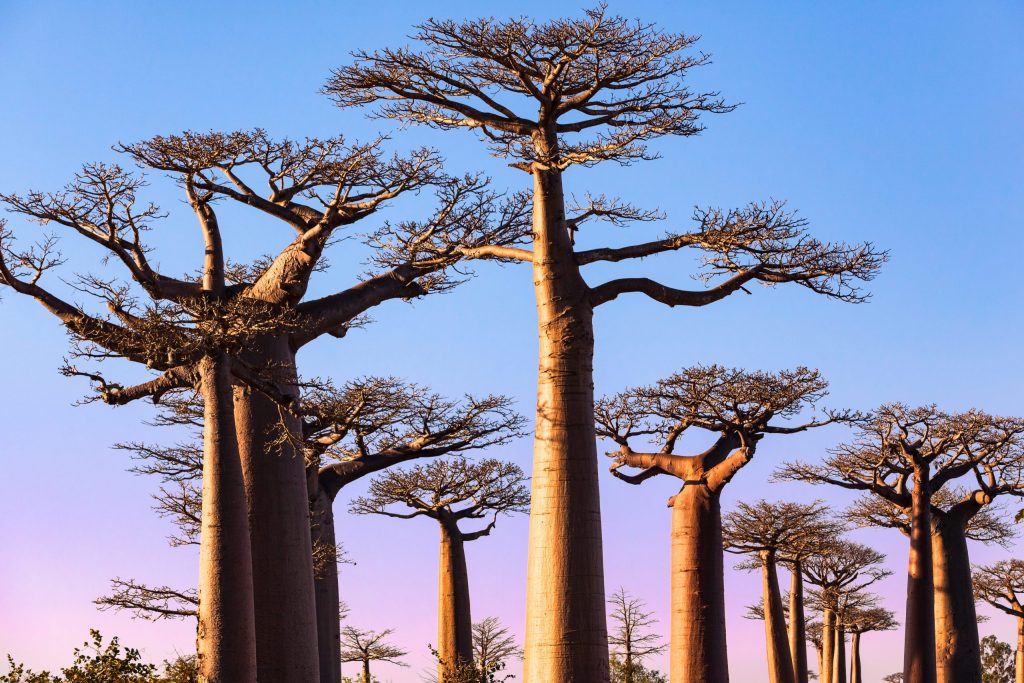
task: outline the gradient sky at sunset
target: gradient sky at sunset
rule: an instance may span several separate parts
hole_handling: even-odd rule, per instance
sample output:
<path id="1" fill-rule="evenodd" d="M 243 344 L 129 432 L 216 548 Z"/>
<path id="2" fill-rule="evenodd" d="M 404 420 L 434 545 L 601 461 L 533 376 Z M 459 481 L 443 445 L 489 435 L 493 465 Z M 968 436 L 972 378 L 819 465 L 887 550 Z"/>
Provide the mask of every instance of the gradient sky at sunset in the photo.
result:
<path id="1" fill-rule="evenodd" d="M 756 199 L 786 198 L 824 239 L 874 242 L 892 253 L 867 305 L 854 306 L 826 300 L 798 287 L 755 288 L 706 309 L 670 310 L 635 296 L 621 298 L 597 312 L 596 386 L 599 394 L 647 382 L 696 361 L 776 370 L 801 364 L 820 368 L 833 385 L 827 405 L 865 409 L 887 400 L 1023 415 L 1020 354 L 1024 131 L 1024 6 L 1017 2 L 671 3 L 612 1 L 610 10 L 656 22 L 669 30 L 703 34 L 699 47 L 715 56 L 694 78 L 694 88 L 720 90 L 738 111 L 711 119 L 699 138 L 659 141 L 660 162 L 570 171 L 565 184 L 572 193 L 606 193 L 668 213 L 664 226 L 594 227 L 580 238 L 587 244 L 638 242 L 689 222 L 693 205 L 737 206 Z M 274 136 L 335 135 L 364 140 L 386 125 L 334 107 L 317 89 L 351 49 L 403 45 L 413 23 L 425 18 L 521 13 L 541 18 L 577 12 L 578 3 L 463 1 L 445 3 L 237 2 L 220 3 L 0 2 L 1 141 L 0 192 L 59 188 L 86 161 L 115 159 L 111 144 L 189 129 L 265 128 Z M 167 524 L 149 510 L 154 482 L 126 473 L 127 456 L 108 447 L 119 440 L 173 441 L 180 436 L 145 426 L 151 407 L 71 406 L 88 388 L 56 373 L 67 346 L 59 326 L 37 305 L 5 290 L 0 301 L 3 439 L 0 450 L 0 648 L 35 668 L 58 667 L 93 626 L 141 649 L 154 661 L 194 647 L 192 623 L 151 624 L 96 610 L 92 603 L 114 575 L 182 587 L 195 583 L 196 554 L 166 547 Z M 408 304 L 392 302 L 373 312 L 374 324 L 345 338 L 318 341 L 300 355 L 300 371 L 338 380 L 369 374 L 394 374 L 450 394 L 507 392 L 531 415 L 537 340 L 529 268 L 479 264 L 476 278 L 453 292 Z M 380 666 L 382 680 L 419 681 L 435 637 L 437 529 L 431 521 L 348 517 L 344 506 L 365 487 L 353 486 L 338 501 L 339 535 L 356 564 L 343 567 L 341 593 L 352 609 L 348 623 L 368 629 L 396 628 L 395 641 L 411 651 L 409 669 Z M 668 498 L 678 486 L 667 479 L 632 488 L 606 475 L 602 480 L 607 590 L 622 585 L 647 601 L 667 634 Z M 503 519 L 493 535 L 468 546 L 474 617 L 497 616 L 522 636 L 527 519 Z M 726 509 L 739 500 L 822 497 L 840 511 L 851 497 L 838 491 L 765 483 L 776 463 L 791 457 L 813 459 L 847 434 L 839 427 L 802 435 L 765 439 L 756 458 L 725 491 Z M 728 571 L 729 644 L 733 681 L 764 681 L 763 625 L 741 618 L 761 590 L 756 576 Z M 492 158 L 470 132 L 395 131 L 390 147 L 437 146 L 455 171 L 486 170 L 500 187 L 520 190 L 529 179 Z M 172 214 L 152 236 L 157 259 L 172 274 L 193 268 L 202 245 L 174 183 L 153 173 L 150 195 Z M 292 237 L 287 231 L 247 212 L 224 209 L 227 250 L 236 261 L 276 250 Z M 646 273 L 682 287 L 691 283 L 692 258 L 669 255 L 631 265 L 596 266 L 587 275 L 596 283 L 611 273 Z M 896 531 L 858 531 L 853 536 L 887 551 L 894 574 L 880 589 L 901 619 L 906 549 Z M 875 681 L 901 667 L 901 636 L 868 634 L 864 680 Z M 317 293 L 350 285 L 366 253 L 349 240 L 331 251 L 332 270 L 314 278 Z M 424 215 L 431 202 L 427 194 L 397 202 L 362 228 Z M 95 251 L 70 238 L 62 243 L 70 272 L 98 268 Z M 530 441 L 521 440 L 494 453 L 529 466 Z M 981 631 L 1012 640 L 1011 620 L 994 614 Z M 974 546 L 974 560 L 1006 558 L 1010 550 Z"/>

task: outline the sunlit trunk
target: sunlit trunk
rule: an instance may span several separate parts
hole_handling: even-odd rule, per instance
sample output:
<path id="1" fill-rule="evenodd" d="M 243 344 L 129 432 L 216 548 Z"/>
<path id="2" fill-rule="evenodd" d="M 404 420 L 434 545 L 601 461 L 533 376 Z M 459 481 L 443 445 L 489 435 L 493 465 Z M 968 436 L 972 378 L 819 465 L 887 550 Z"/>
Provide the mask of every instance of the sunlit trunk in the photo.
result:
<path id="1" fill-rule="evenodd" d="M 455 524 L 442 522 L 440 526 L 441 531 L 439 562 L 438 615 L 438 653 L 439 657 L 438 678 L 439 683 L 449 683 L 457 679 L 452 675 L 473 661 L 472 626 L 467 564 L 462 536 Z"/>
<path id="2" fill-rule="evenodd" d="M 832 679 L 832 683 L 846 683 L 846 656 L 845 627 L 841 624 L 836 626 L 835 648 L 834 667 Z"/>
<path id="3" fill-rule="evenodd" d="M 230 362 L 221 351 L 201 359 L 199 366 L 204 411 L 203 430 L 203 463 L 197 651 L 201 681 L 212 683 L 254 683 L 256 679 L 256 654 L 252 571 L 248 516 L 239 452 L 234 427 Z"/>
<path id="4" fill-rule="evenodd" d="M 860 642 L 861 636 L 860 632 L 854 632 L 851 641 L 851 666 L 850 683 L 863 683 L 860 655 Z"/>
<path id="5" fill-rule="evenodd" d="M 296 442 L 302 432 L 298 419 L 262 393 L 246 389 L 235 392 L 236 423 L 248 504 L 253 565 L 258 673 L 259 683 L 306 683 L 319 680 L 316 620 L 308 498 L 304 457 Z M 243 358 L 250 367 L 273 373 L 273 382 L 281 393 L 297 394 L 294 354 L 285 335 L 253 341 Z"/>
<path id="6" fill-rule="evenodd" d="M 940 683 L 982 683 L 980 646 L 969 556 L 964 527 L 955 519 L 933 519 L 932 562 L 934 581 L 935 635 L 937 647 L 937 678 Z"/>
<path id="7" fill-rule="evenodd" d="M 934 588 L 932 569 L 932 559 L 930 509 L 930 474 L 927 466 L 915 467 L 913 482 L 905 631 L 904 672 L 905 683 L 936 683 Z"/>
<path id="8" fill-rule="evenodd" d="M 806 637 L 806 622 L 804 610 L 804 589 L 801 564 L 798 560 L 790 564 L 791 572 L 791 583 L 789 613 L 789 629 L 788 633 L 790 650 L 793 663 L 794 679 L 795 683 L 809 683 Z"/>
<path id="9" fill-rule="evenodd" d="M 674 497 L 672 511 L 670 655 L 670 683 L 727 683 L 729 679 L 728 668 L 724 595 L 724 563 L 722 542 L 720 496 L 703 485 L 687 485 Z"/>
<path id="10" fill-rule="evenodd" d="M 776 560 L 773 553 L 761 552 L 762 582 L 768 669 L 770 683 L 793 683 L 792 657 L 789 648 L 781 593 L 778 580 Z"/>
<path id="11" fill-rule="evenodd" d="M 835 655 L 835 641 L 836 621 L 835 612 L 826 607 L 823 611 L 822 646 L 822 658 L 819 664 L 819 680 L 823 683 L 834 683 L 833 678 L 833 670 Z"/>
<path id="12" fill-rule="evenodd" d="M 317 483 L 316 471 L 314 470 L 310 479 L 311 497 L 310 503 L 312 544 L 314 549 L 324 548 L 331 555 L 315 567 L 314 578 L 320 683 L 341 683 L 340 610 L 340 598 L 338 566 L 333 554 L 337 545 L 332 499 Z"/>
<path id="13" fill-rule="evenodd" d="M 607 683 L 609 674 L 596 439 L 593 419 L 594 395 L 592 368 L 594 343 L 592 313 L 587 288 L 575 264 L 565 226 L 564 201 L 560 172 L 534 171 L 534 279 L 539 329 L 539 366 L 528 560 L 524 680 L 528 683 Z"/>
<path id="14" fill-rule="evenodd" d="M 1015 661 L 1015 683 L 1024 683 L 1024 618 L 1017 617 L 1017 635 Z"/>

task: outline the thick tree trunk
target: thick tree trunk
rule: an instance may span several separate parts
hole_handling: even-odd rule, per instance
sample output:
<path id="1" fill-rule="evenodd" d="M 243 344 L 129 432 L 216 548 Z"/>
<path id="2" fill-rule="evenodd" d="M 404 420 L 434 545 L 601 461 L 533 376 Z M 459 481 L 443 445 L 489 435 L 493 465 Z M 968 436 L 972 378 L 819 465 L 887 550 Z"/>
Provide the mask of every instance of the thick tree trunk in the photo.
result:
<path id="1" fill-rule="evenodd" d="M 314 573 L 314 580 L 319 661 L 320 683 L 341 683 L 340 600 L 338 565 L 336 559 L 331 562 L 331 554 L 325 561 L 317 563 Z M 311 497 L 310 503 L 312 544 L 314 549 L 325 548 L 330 554 L 337 545 L 333 508 L 333 499 L 316 483 L 318 479 L 314 470 L 310 479 Z"/>
<path id="2" fill-rule="evenodd" d="M 818 667 L 818 671 L 821 672 L 823 663 L 823 648 L 816 645 L 815 649 L 817 657 Z M 820 675 L 819 673 L 819 680 L 824 680 Z"/>
<path id="3" fill-rule="evenodd" d="M 934 588 L 932 569 L 932 559 L 930 509 L 930 473 L 927 465 L 915 468 L 913 483 L 905 634 L 904 671 L 905 683 L 936 683 Z"/>
<path id="4" fill-rule="evenodd" d="M 801 563 L 796 561 L 791 564 L 791 584 L 789 614 L 789 644 L 793 664 L 794 678 L 795 683 L 809 683 L 806 638 L 806 623 L 804 605 L 804 588 Z"/>
<path id="5" fill-rule="evenodd" d="M 854 632 L 851 641 L 851 664 L 850 683 L 863 683 L 863 679 L 862 672 L 860 654 L 860 646 L 861 632 Z"/>
<path id="6" fill-rule="evenodd" d="M 468 572 L 462 536 L 454 521 L 441 523 L 438 595 L 438 653 L 439 657 L 438 676 L 439 683 L 449 683 L 454 680 L 452 674 L 473 662 L 472 626 Z"/>
<path id="7" fill-rule="evenodd" d="M 593 322 L 588 289 L 575 264 L 565 226 L 563 191 L 559 172 L 537 170 L 534 175 L 534 279 L 539 328 L 539 368 L 528 560 L 524 681 L 528 683 L 606 683 L 609 677 L 597 456 L 593 414 Z"/>
<path id="8" fill-rule="evenodd" d="M 1015 661 L 1015 683 L 1024 683 L 1024 618 L 1018 616 L 1017 621 L 1017 635 Z"/>
<path id="9" fill-rule="evenodd" d="M 937 678 L 940 683 L 982 683 L 979 639 L 969 556 L 964 527 L 957 519 L 933 519 L 932 562 L 934 581 L 936 656 Z"/>
<path id="10" fill-rule="evenodd" d="M 773 553 L 761 552 L 762 578 L 768 670 L 770 683 L 792 683 L 794 679 L 791 654 L 789 648 L 786 625 L 780 588 L 778 580 L 776 560 Z"/>
<path id="11" fill-rule="evenodd" d="M 833 676 L 835 652 L 836 617 L 833 610 L 827 608 L 823 610 L 822 645 L 822 658 L 819 664 L 819 680 L 823 683 L 834 683 Z"/>
<path id="12" fill-rule="evenodd" d="M 251 390 L 238 390 L 235 395 L 235 416 L 249 511 L 255 600 L 258 676 L 260 683 L 306 683 L 319 680 L 318 651 L 307 484 L 304 457 L 297 444 L 302 429 L 297 418 L 265 395 Z M 273 382 L 280 392 L 294 396 L 297 392 L 294 354 L 285 335 L 255 341 L 243 358 L 249 366 L 274 375 Z"/>
<path id="13" fill-rule="evenodd" d="M 834 667 L 832 679 L 832 683 L 847 683 L 846 678 L 846 656 L 845 627 L 841 625 L 837 625 L 836 630 Z"/>
<path id="14" fill-rule="evenodd" d="M 363 663 L 363 671 L 362 675 L 363 679 L 363 683 L 371 683 L 370 659 L 364 659 L 362 665 Z"/>
<path id="15" fill-rule="evenodd" d="M 720 496 L 702 484 L 686 485 L 674 498 L 672 510 L 670 660 L 670 683 L 725 683 L 729 682 L 724 597 L 724 563 L 722 543 Z"/>
<path id="16" fill-rule="evenodd" d="M 197 649 L 201 680 L 210 683 L 254 683 L 256 679 L 256 652 L 252 568 L 245 492 L 234 424 L 230 362 L 223 353 L 205 357 L 200 363 L 201 390 L 204 406 L 204 435 L 199 586 L 199 622 L 197 632 Z"/>

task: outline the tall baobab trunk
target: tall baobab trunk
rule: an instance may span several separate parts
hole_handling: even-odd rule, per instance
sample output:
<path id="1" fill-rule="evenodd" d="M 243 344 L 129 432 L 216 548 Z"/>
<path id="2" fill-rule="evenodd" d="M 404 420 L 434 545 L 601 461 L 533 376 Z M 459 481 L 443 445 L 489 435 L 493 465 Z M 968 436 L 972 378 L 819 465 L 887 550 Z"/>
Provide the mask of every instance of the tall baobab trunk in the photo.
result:
<path id="1" fill-rule="evenodd" d="M 776 559 L 773 552 L 762 552 L 760 556 L 762 567 L 762 582 L 764 606 L 766 643 L 769 679 L 770 683 L 792 683 L 794 679 L 791 654 L 789 648 L 786 625 L 780 588 L 778 580 Z"/>
<path id="2" fill-rule="evenodd" d="M 320 563 L 315 569 L 314 578 L 320 683 L 341 683 L 340 600 L 338 566 L 336 560 Z M 312 544 L 314 549 L 323 548 L 332 553 L 337 546 L 333 507 L 333 498 L 318 485 L 317 471 L 314 467 L 310 479 L 310 504 Z"/>
<path id="3" fill-rule="evenodd" d="M 539 330 L 539 365 L 528 561 L 524 679 L 528 683 L 606 683 L 609 678 L 597 453 L 593 413 L 594 407 L 592 368 L 594 342 L 592 312 L 587 288 L 574 261 L 566 228 L 563 191 L 560 172 L 553 170 L 535 170 L 533 217 L 534 243 L 534 278 Z"/>
<path id="4" fill-rule="evenodd" d="M 936 683 L 934 587 L 932 568 L 930 497 L 930 475 L 928 465 L 914 467 L 913 484 L 905 634 L 904 671 L 905 683 Z"/>
<path id="5" fill-rule="evenodd" d="M 449 683 L 454 679 L 452 674 L 473 661 L 472 626 L 468 573 L 463 538 L 455 522 L 442 522 L 440 526 L 441 532 L 439 562 L 438 611 L 438 653 L 439 657 L 438 676 L 439 683 Z"/>
<path id="6" fill-rule="evenodd" d="M 263 393 L 242 389 L 235 394 L 235 415 L 248 503 L 253 564 L 258 672 L 259 683 L 306 683 L 319 680 L 315 599 L 314 594 L 308 496 L 304 458 L 296 443 L 301 437 L 301 425 L 296 417 Z M 243 358 L 251 367 L 274 372 L 273 383 L 282 394 L 297 395 L 295 358 L 286 335 L 277 335 L 254 342 Z"/>
<path id="7" fill-rule="evenodd" d="M 932 532 L 932 562 L 934 581 L 935 634 L 937 646 L 937 678 L 940 683 L 982 683 L 980 647 L 969 557 L 964 525 L 956 518 L 933 519 Z"/>
<path id="8" fill-rule="evenodd" d="M 845 626 L 841 624 L 837 624 L 836 628 L 835 647 L 834 667 L 832 679 L 832 683 L 846 683 L 846 654 L 845 631 Z"/>
<path id="9" fill-rule="evenodd" d="M 823 611 L 822 644 L 822 657 L 819 663 L 819 680 L 823 683 L 834 683 L 833 674 L 833 670 L 835 655 L 836 618 L 835 613 L 832 609 L 826 607 Z"/>
<path id="10" fill-rule="evenodd" d="M 1024 683 L 1024 618 L 1017 616 L 1017 635 L 1015 661 L 1015 683 Z"/>
<path id="11" fill-rule="evenodd" d="M 852 634 L 851 645 L 851 664 L 850 683 L 863 683 L 862 671 L 860 653 L 860 642 L 861 634 L 858 630 Z"/>
<path id="12" fill-rule="evenodd" d="M 804 606 L 804 590 L 801 561 L 793 561 L 791 565 L 791 583 L 789 613 L 789 644 L 793 665 L 794 679 L 795 683 L 809 683 L 808 671 L 806 636 L 806 624 Z"/>
<path id="13" fill-rule="evenodd" d="M 725 683 L 729 682 L 725 621 L 724 588 L 724 553 L 722 544 L 720 495 L 701 484 L 686 484 L 672 500 L 670 663 L 670 683 Z"/>
<path id="14" fill-rule="evenodd" d="M 199 621 L 197 631 L 197 648 L 201 681 L 212 683 L 256 683 L 256 653 L 251 555 L 245 492 L 233 418 L 232 377 L 228 359 L 222 351 L 202 359 L 199 366 L 204 412 L 203 430 L 204 434 L 199 587 Z"/>
<path id="15" fill-rule="evenodd" d="M 362 672 L 363 683 L 371 683 L 372 679 L 371 680 L 370 659 L 364 659 L 362 663 L 363 674 Z"/>

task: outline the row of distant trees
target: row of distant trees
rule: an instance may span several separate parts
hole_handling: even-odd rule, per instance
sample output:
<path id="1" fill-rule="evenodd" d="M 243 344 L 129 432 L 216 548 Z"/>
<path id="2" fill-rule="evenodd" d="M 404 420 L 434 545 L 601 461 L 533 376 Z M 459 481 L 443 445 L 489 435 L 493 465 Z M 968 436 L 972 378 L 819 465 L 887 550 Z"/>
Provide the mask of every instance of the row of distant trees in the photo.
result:
<path id="1" fill-rule="evenodd" d="M 334 499 L 351 481 L 415 458 L 460 454 L 503 443 L 521 434 L 524 422 L 499 394 L 452 401 L 392 378 L 369 378 L 338 387 L 300 374 L 298 352 L 313 340 L 344 336 L 378 305 L 448 290 L 466 279 L 469 262 L 487 260 L 530 264 L 538 315 L 539 365 L 531 490 L 524 667 L 526 680 L 604 682 L 610 675 L 598 483 L 597 437 L 613 440 L 615 476 L 634 484 L 663 473 L 682 480 L 672 501 L 672 595 L 669 655 L 672 682 L 727 681 L 721 492 L 755 454 L 759 441 L 836 423 L 854 427 L 858 438 L 819 463 L 788 465 L 778 476 L 862 490 L 910 539 L 905 673 L 909 683 L 981 680 L 966 536 L 968 523 L 1000 494 L 1020 495 L 1022 421 L 973 411 L 955 414 L 888 403 L 870 413 L 822 409 L 818 418 L 799 417 L 824 397 L 828 386 L 817 371 L 804 368 L 772 373 L 693 365 L 658 383 L 594 401 L 594 311 L 625 295 L 638 294 L 671 307 L 709 306 L 757 282 L 770 286 L 792 283 L 834 300 L 856 303 L 867 299 L 859 285 L 875 276 L 888 255 L 871 245 L 824 242 L 809 235 L 806 221 L 777 201 L 696 210 L 694 226 L 624 247 L 595 246 L 590 227 L 599 219 L 621 226 L 661 219 L 663 215 L 596 194 L 569 203 L 562 183 L 567 172 L 611 161 L 628 165 L 656 157 L 647 144 L 663 136 L 689 137 L 703 131 L 701 117 L 733 110 L 717 93 L 692 91 L 684 79 L 710 58 L 693 50 L 696 38 L 608 14 L 603 4 L 575 18 L 536 23 L 527 19 L 429 20 L 416 29 L 416 47 L 360 52 L 333 73 L 323 89 L 342 108 L 358 107 L 400 123 L 473 131 L 500 157 L 530 176 L 528 191 L 500 193 L 482 175 L 450 176 L 433 149 L 388 156 L 382 139 L 357 145 L 340 137 L 277 141 L 262 130 L 176 134 L 116 147 L 133 164 L 174 178 L 191 209 L 203 244 L 192 274 L 162 273 L 145 238 L 166 216 L 142 199 L 143 177 L 117 165 L 87 164 L 64 190 L 0 195 L 10 212 L 77 236 L 121 268 L 121 275 L 79 275 L 62 297 L 46 277 L 65 262 L 51 236 L 28 246 L 0 225 L 0 280 L 10 289 L 37 301 L 71 333 L 73 361 L 63 371 L 90 379 L 100 400 L 117 406 L 148 397 L 168 408 L 158 422 L 198 428 L 203 445 L 162 448 L 130 443 L 142 470 L 164 477 L 163 510 L 183 521 L 184 541 L 200 544 L 200 571 L 196 604 L 198 665 L 203 681 L 339 681 L 342 656 Z M 526 508 L 522 471 L 499 461 L 448 460 L 382 476 L 353 507 L 357 512 L 433 517 L 443 530 L 437 675 L 446 682 L 474 661 L 463 543 L 488 533 L 494 521 L 469 531 L 459 524 Z M 422 191 L 434 194 L 436 207 L 419 219 L 387 224 L 366 235 L 371 272 L 345 274 L 346 287 L 313 299 L 307 292 L 329 246 L 400 196 Z M 807 680 L 798 624 L 791 643 L 782 614 L 775 562 L 799 566 L 810 559 L 747 543 L 763 571 L 772 681 Z M 706 287 L 686 291 L 643 277 L 622 277 L 591 285 L 585 268 L 683 250 L 697 253 Z M 249 264 L 229 260 L 226 203 L 274 220 L 290 235 L 285 248 Z M 141 384 L 114 381 L 96 362 L 126 360 L 151 373 Z M 700 453 L 676 453 L 684 435 L 700 429 L 715 436 L 713 446 Z M 837 628 L 856 628 L 839 617 L 822 629 L 825 671 Z M 451 480 L 474 494 L 445 497 Z M 825 615 L 844 609 L 828 595 Z M 951 482 L 973 482 L 961 497 Z"/>

